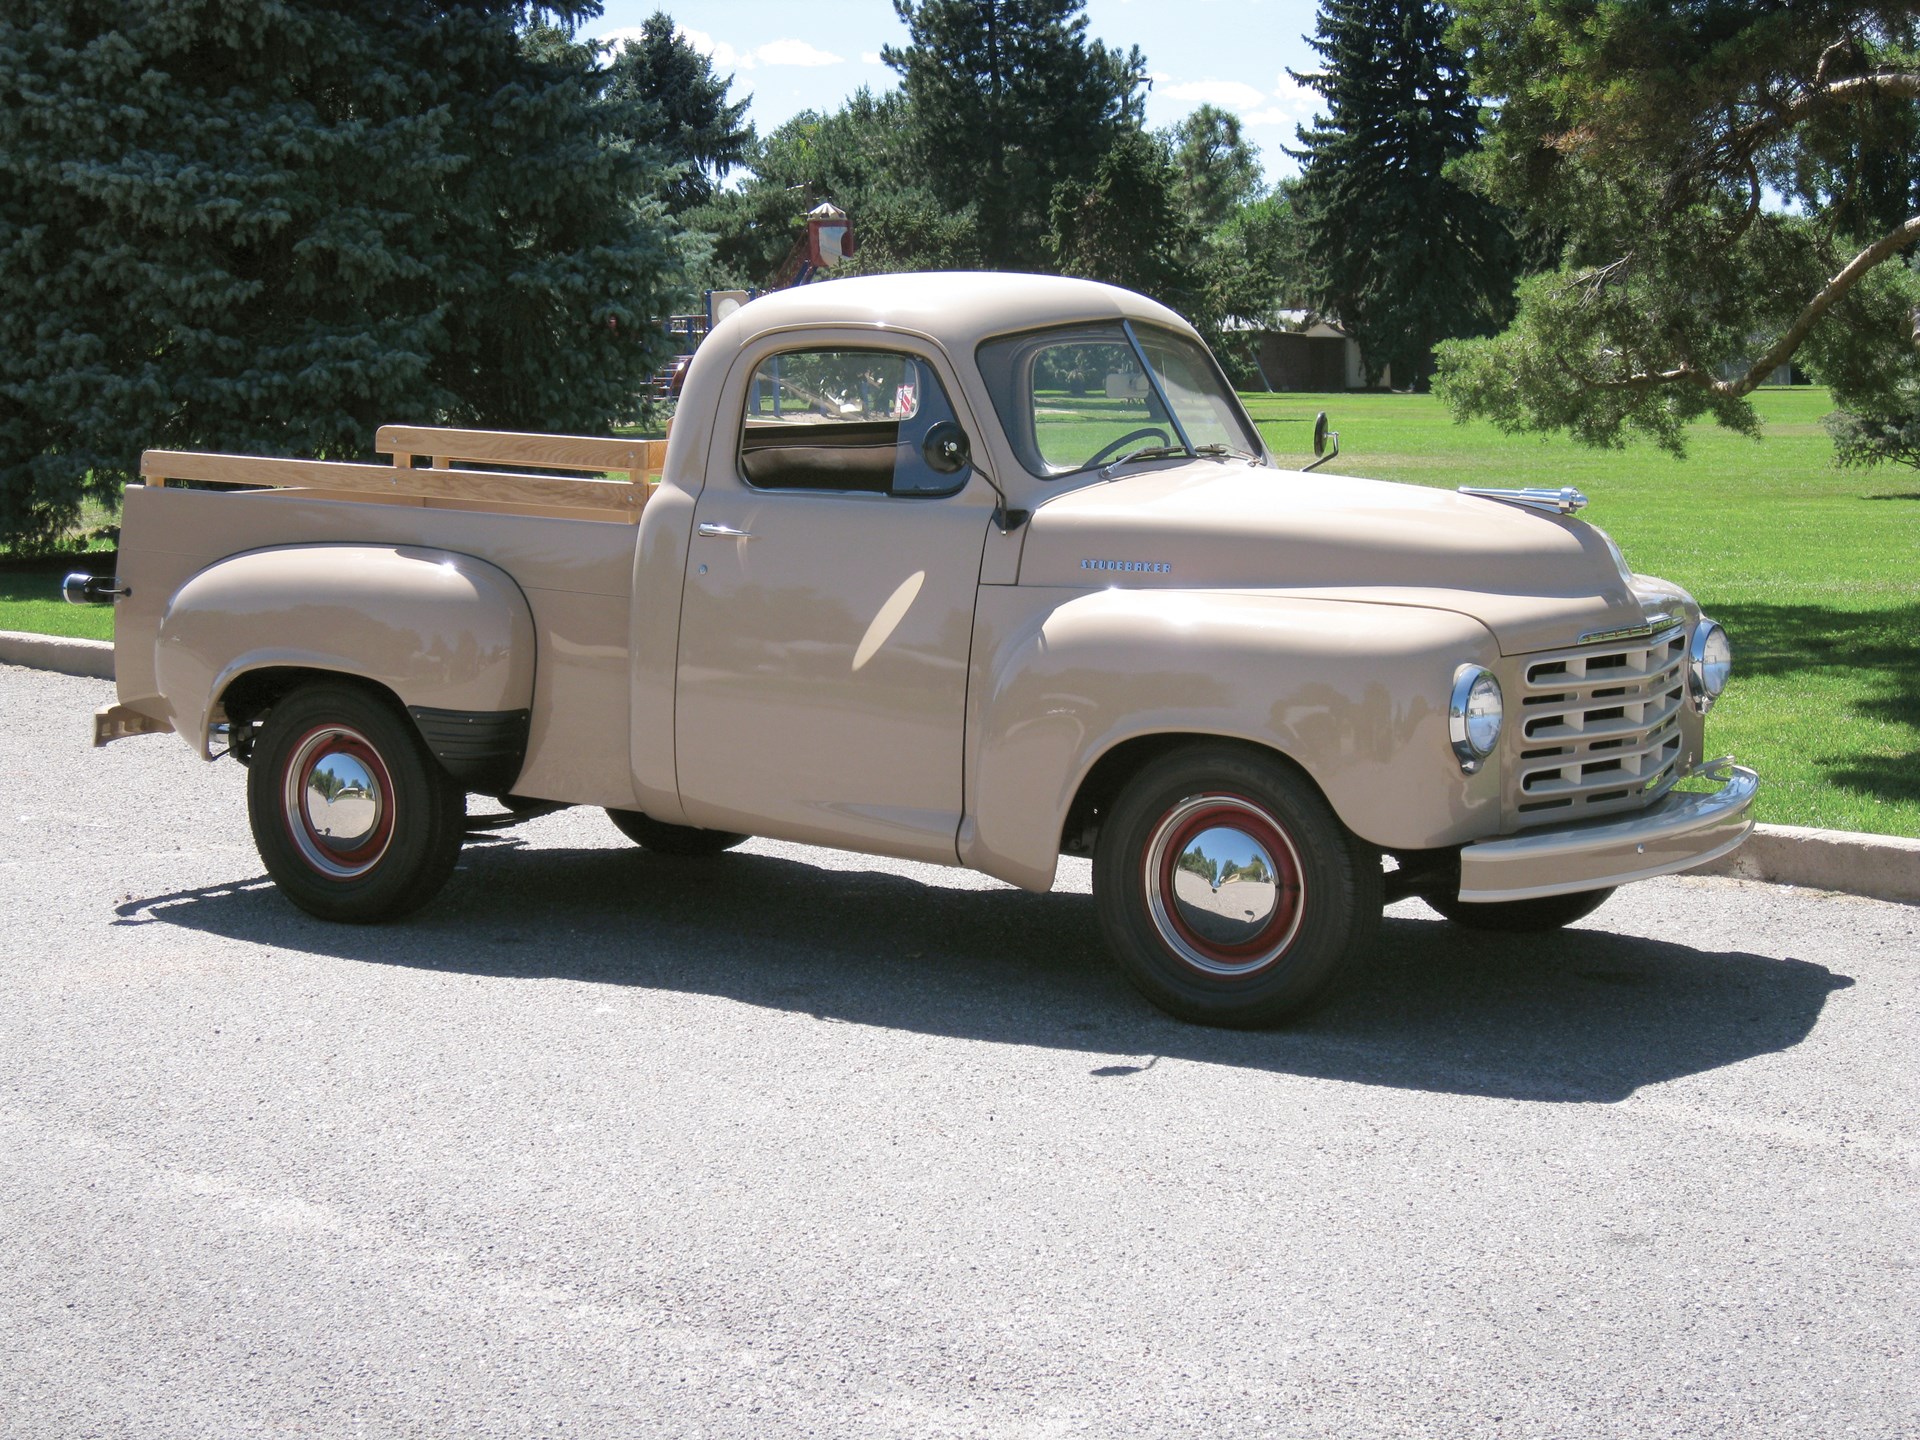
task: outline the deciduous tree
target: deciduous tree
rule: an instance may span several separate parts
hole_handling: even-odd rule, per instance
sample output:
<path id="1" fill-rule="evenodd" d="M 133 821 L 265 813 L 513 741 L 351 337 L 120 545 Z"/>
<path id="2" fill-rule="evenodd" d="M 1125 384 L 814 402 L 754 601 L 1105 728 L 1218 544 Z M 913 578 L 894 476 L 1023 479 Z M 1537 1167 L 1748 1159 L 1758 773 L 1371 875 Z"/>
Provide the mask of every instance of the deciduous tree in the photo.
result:
<path id="1" fill-rule="evenodd" d="M 859 249 L 835 274 L 920 269 L 959 268 L 978 263 L 971 206 L 952 208 L 934 192 L 918 161 L 909 101 L 897 91 L 877 96 L 863 86 L 835 113 L 804 112 L 789 119 L 757 145 L 749 164 L 752 176 L 737 189 L 717 194 L 709 204 L 687 214 L 685 223 L 712 236 L 713 254 L 703 278 L 709 287 L 766 285 L 803 231 L 806 211 L 826 200 L 848 212 Z"/>
<path id="2" fill-rule="evenodd" d="M 1052 270 L 1134 289 L 1190 316 L 1204 308 L 1204 297 L 1196 283 L 1202 236 L 1180 200 L 1181 177 L 1161 139 L 1136 129 L 1122 134 L 1109 148 L 1088 182 L 1064 181 L 1055 190 L 1050 210 L 1051 230 L 1047 245 Z"/>

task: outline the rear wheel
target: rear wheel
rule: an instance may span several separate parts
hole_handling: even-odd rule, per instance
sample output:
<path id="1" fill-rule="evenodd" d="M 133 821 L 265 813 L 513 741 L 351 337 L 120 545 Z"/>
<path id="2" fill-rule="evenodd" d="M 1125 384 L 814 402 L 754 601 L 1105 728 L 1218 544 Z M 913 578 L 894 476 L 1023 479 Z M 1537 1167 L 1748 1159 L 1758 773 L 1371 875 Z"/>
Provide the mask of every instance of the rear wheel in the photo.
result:
<path id="1" fill-rule="evenodd" d="M 1126 788 L 1099 836 L 1095 858 L 1095 899 L 1104 936 L 1129 979 L 1149 1000 L 1181 1018 L 1212 1025 L 1257 1028 L 1300 1016 L 1326 1002 L 1362 965 L 1378 925 L 1382 902 L 1379 855 L 1345 829 L 1312 784 L 1282 760 L 1244 746 L 1198 745 L 1171 753 L 1148 767 Z"/>
<path id="2" fill-rule="evenodd" d="M 464 793 L 427 751 L 412 723 L 383 697 L 351 684 L 326 682 L 305 686 L 274 706 L 261 728 L 248 766 L 248 816 L 261 858 L 278 887 L 300 908 L 327 920 L 360 923 L 391 919 L 423 905 L 444 885 L 457 860 L 463 833 Z"/>
<path id="3" fill-rule="evenodd" d="M 1613 886 L 1595 890 L 1515 901 L 1484 903 L 1467 903 L 1455 898 L 1423 897 L 1425 903 L 1443 917 L 1464 927 L 1484 931 L 1511 933 L 1536 933 L 1562 928 L 1591 914 L 1615 892 Z"/>
<path id="4" fill-rule="evenodd" d="M 696 858 L 716 855 L 739 845 L 750 837 L 744 834 L 673 824 L 656 820 L 638 811 L 608 809 L 607 814 L 616 827 L 633 842 L 652 852 L 674 856 Z"/>

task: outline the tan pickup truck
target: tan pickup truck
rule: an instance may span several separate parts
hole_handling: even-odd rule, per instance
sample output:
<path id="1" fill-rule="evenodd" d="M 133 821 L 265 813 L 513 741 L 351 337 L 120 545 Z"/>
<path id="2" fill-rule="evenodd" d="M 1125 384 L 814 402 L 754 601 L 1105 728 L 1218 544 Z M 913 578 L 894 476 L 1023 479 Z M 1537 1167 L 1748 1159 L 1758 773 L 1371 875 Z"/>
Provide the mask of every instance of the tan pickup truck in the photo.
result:
<path id="1" fill-rule="evenodd" d="M 126 497 L 118 576 L 69 582 L 81 597 L 116 601 L 118 703 L 96 717 L 96 741 L 163 730 L 246 765 L 251 823 L 266 868 L 295 904 L 328 919 L 378 921 L 426 902 L 453 870 L 470 792 L 523 812 L 545 804 L 600 806 L 643 847 L 709 856 L 753 834 L 970 867 L 1036 892 L 1051 887 L 1060 854 L 1092 855 L 1098 915 L 1117 960 L 1148 998 L 1184 1018 L 1239 1026 L 1275 1022 L 1319 1002 L 1366 958 L 1384 901 L 1417 894 L 1453 922 L 1496 929 L 1547 929 L 1586 915 L 1619 883 L 1689 868 L 1734 848 L 1749 832 L 1754 773 L 1704 756 L 1703 719 L 1728 677 L 1727 639 L 1680 588 L 1632 572 L 1571 491 L 1451 492 L 1278 468 L 1203 343 L 1177 314 L 1128 291 L 1056 277 L 926 274 L 835 281 L 754 300 L 718 326 L 694 358 L 667 443 L 385 427 L 377 465 L 149 451 Z"/>

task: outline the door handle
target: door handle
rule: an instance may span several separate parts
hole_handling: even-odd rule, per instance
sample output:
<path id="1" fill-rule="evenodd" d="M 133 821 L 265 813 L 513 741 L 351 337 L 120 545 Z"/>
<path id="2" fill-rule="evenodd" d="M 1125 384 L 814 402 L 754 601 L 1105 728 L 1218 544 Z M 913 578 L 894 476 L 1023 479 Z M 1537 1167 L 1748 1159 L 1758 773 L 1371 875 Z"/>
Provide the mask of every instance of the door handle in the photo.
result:
<path id="1" fill-rule="evenodd" d="M 755 537 L 750 532 L 727 525 L 709 522 L 701 522 L 697 527 L 697 535 L 704 538 L 750 539 Z"/>

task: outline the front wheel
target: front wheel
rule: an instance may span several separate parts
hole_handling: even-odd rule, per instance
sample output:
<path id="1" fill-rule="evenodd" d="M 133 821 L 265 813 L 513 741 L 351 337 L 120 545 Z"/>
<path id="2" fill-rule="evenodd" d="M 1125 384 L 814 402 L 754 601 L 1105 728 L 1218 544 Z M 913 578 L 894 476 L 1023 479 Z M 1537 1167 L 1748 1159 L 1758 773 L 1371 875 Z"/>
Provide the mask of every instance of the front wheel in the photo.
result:
<path id="1" fill-rule="evenodd" d="M 1561 928 L 1589 915 L 1614 894 L 1614 886 L 1595 890 L 1506 902 L 1468 903 L 1455 898 L 1423 897 L 1425 903 L 1443 917 L 1466 928 L 1500 933 L 1539 933 Z"/>
<path id="2" fill-rule="evenodd" d="M 1102 830 L 1096 847 L 1094 881 L 1097 911 L 1106 940 L 1130 980 L 1150 1001 L 1185 1020 L 1250 1029 L 1298 1017 L 1323 1004 L 1357 972 L 1366 957 L 1383 908 L 1379 854 L 1347 831 L 1314 786 L 1289 764 L 1246 746 L 1200 745 L 1177 750 L 1150 765 L 1127 786 Z"/>
<path id="3" fill-rule="evenodd" d="M 328 920 L 363 924 L 393 918 L 425 904 L 444 884 L 455 866 L 463 838 L 464 792 L 435 761 L 406 717 L 380 696 L 350 683 L 318 683 L 301 688 L 274 706 L 261 728 L 248 769 L 248 815 L 261 858 L 278 887 L 300 908 Z"/>

